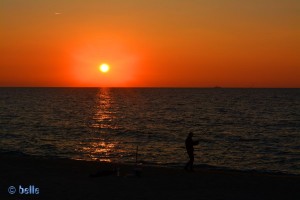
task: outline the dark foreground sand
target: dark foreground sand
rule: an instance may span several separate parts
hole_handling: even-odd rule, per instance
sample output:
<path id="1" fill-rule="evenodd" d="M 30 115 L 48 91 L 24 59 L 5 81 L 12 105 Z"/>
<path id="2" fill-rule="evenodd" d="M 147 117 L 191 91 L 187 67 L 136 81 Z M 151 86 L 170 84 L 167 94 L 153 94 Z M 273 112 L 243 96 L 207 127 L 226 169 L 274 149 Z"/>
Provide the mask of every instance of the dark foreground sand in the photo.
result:
<path id="1" fill-rule="evenodd" d="M 96 200 L 116 199 L 120 200 L 125 199 L 195 199 L 262 199 L 300 199 L 300 176 L 268 174 L 264 174 L 252 172 L 225 171 L 214 169 L 197 169 L 195 173 L 189 173 L 179 169 L 174 169 L 150 167 L 143 167 L 142 175 L 140 178 L 133 176 L 124 176 L 131 173 L 133 166 L 121 165 L 121 176 L 113 175 L 101 176 L 94 178 L 88 176 L 99 171 L 99 175 L 104 175 L 113 168 L 111 164 L 92 162 L 78 161 L 63 159 L 48 159 L 25 156 L 21 157 L 4 155 L 0 155 L 0 200 L 11 199 L 17 200 L 38 199 L 46 199 L 57 200 L 55 199 L 83 200 L 98 199 Z M 21 194 L 8 195 L 7 188 L 12 185 L 18 189 L 19 185 L 23 187 L 28 187 L 32 185 L 39 188 L 40 195 L 19 195 Z"/>

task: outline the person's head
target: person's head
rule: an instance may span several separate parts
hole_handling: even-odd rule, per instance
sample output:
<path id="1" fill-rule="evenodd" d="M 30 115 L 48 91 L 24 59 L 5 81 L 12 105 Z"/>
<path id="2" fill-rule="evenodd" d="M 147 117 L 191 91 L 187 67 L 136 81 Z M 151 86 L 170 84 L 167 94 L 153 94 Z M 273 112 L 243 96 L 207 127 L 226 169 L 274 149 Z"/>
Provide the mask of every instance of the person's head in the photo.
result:
<path id="1" fill-rule="evenodd" d="M 193 132 L 189 132 L 188 138 L 189 137 L 193 137 Z"/>

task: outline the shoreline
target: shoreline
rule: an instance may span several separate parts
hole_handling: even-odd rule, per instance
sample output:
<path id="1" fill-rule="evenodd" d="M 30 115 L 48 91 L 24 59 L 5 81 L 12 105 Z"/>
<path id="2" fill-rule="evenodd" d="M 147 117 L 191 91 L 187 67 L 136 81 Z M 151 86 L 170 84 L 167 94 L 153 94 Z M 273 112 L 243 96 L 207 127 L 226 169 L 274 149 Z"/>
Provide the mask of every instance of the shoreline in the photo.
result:
<path id="1" fill-rule="evenodd" d="M 299 176 L 300 178 L 300 174 L 286 172 L 284 171 L 267 170 L 251 169 L 238 169 L 222 166 L 216 166 L 205 164 L 194 164 L 194 169 L 199 170 L 206 170 L 219 171 L 226 172 L 243 173 L 266 174 L 270 175 L 289 176 Z M 26 154 L 21 152 L 12 152 L 14 153 L 7 151 L 9 152 L 0 152 L 0 158 L 3 157 L 10 157 L 23 158 L 21 157 L 33 159 L 50 160 L 66 160 L 84 162 L 92 162 L 99 163 L 105 165 L 111 165 L 118 166 L 116 165 L 129 166 L 133 166 L 136 164 L 133 162 L 108 162 L 96 160 L 73 159 L 71 158 L 64 157 L 46 156 L 42 156 Z M 150 163 L 142 160 L 138 163 L 142 163 L 143 167 L 149 167 L 158 168 L 169 169 L 182 170 L 184 167 L 185 163 L 182 163 L 182 166 L 173 165 Z"/>
<path id="2" fill-rule="evenodd" d="M 222 170 L 218 169 L 196 168 L 194 173 L 187 172 L 182 169 L 151 166 L 143 166 L 140 177 L 136 176 L 133 170 L 135 165 L 110 163 L 106 163 L 94 161 L 84 161 L 61 158 L 51 158 L 28 156 L 22 156 L 0 155 L 1 164 L 0 167 L 0 200 L 3 195 L 7 199 L 28 199 L 28 197 L 34 197 L 34 199 L 120 199 L 133 199 L 295 199 L 300 198 L 299 190 L 300 182 L 300 175 L 260 173 L 251 171 Z M 8 194 L 7 188 L 11 186 L 20 186 L 25 187 L 32 185 L 39 188 L 40 192 L 38 195 L 26 195 L 16 194 L 12 195 Z M 119 175 L 113 170 L 120 167 Z"/>

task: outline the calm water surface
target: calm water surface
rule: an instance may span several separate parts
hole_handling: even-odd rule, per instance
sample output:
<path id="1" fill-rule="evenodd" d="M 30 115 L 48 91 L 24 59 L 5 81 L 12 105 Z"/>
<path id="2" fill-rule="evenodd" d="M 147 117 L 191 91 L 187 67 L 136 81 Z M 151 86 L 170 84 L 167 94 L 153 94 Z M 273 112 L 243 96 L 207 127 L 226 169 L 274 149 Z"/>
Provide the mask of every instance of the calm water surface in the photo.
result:
<path id="1" fill-rule="evenodd" d="M 187 160 L 184 144 L 185 139 L 189 131 L 194 131 L 195 139 L 200 139 L 200 143 L 196 148 L 196 165 L 202 164 L 233 169 L 268 171 L 277 171 L 300 174 L 300 89 L 156 89 L 152 88 L 144 89 L 124 88 L 120 89 L 114 88 L 0 88 L 0 152 L 5 153 L 60 157 L 76 159 L 131 163 L 135 161 L 136 146 L 139 147 L 139 160 L 149 164 L 182 167 Z"/>

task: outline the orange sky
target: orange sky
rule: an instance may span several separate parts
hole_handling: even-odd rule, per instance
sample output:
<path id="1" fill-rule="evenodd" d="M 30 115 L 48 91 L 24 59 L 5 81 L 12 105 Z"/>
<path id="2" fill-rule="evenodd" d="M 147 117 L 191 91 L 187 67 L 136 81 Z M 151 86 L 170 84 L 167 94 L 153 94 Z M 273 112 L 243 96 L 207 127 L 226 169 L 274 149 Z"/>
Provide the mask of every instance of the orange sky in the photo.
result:
<path id="1" fill-rule="evenodd" d="M 140 87 L 212 87 L 216 86 L 231 87 L 300 87 L 300 0 L 258 0 L 250 1 L 230 0 L 226 1 L 220 0 L 179 0 L 165 1 L 153 0 L 149 1 L 137 0 L 105 0 L 101 1 L 91 0 L 53 0 L 49 1 L 21 0 L 2 0 L 0 4 L 0 86 L 39 86 Z M 105 74 L 99 72 L 98 67 L 102 63 L 108 63 L 111 68 L 109 72 Z"/>

